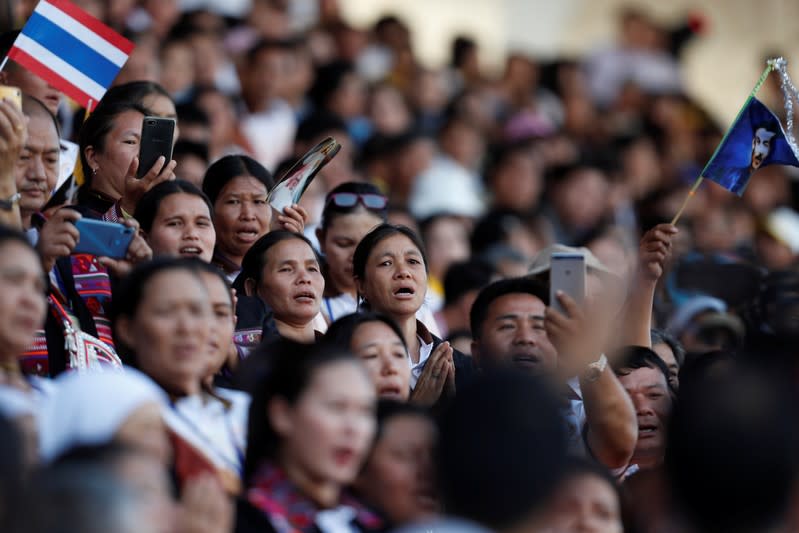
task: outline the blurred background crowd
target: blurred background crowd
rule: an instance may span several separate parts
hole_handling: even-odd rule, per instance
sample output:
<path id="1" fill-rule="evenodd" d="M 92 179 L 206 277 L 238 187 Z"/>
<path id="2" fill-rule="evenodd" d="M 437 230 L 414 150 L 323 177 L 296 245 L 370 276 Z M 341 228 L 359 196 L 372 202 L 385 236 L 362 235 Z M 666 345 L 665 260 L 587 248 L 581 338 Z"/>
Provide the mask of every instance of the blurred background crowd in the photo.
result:
<path id="1" fill-rule="evenodd" d="M 467 32 L 452 36 L 440 66 L 421 61 L 414 46 L 414 28 L 402 16 L 383 14 L 367 27 L 349 22 L 337 0 L 73 0 L 82 8 L 134 42 L 135 49 L 104 99 L 88 115 L 35 75 L 9 61 L 0 83 L 23 89 L 22 111 L 0 104 L 0 197 L 20 192 L 18 219 L 10 214 L 0 234 L 2 372 L 0 518 L 13 531 L 322 531 L 378 531 L 428 521 L 419 531 L 791 531 L 798 527 L 799 424 L 795 406 L 799 328 L 799 169 L 772 165 L 758 170 L 741 198 L 710 182 L 698 189 L 675 227 L 669 224 L 729 125 L 689 94 L 683 54 L 714 27 L 700 12 L 668 25 L 633 4 L 615 12 L 617 41 L 579 56 L 542 59 L 520 48 L 504 55 L 498 68 L 484 68 L 482 42 Z M 330 136 L 342 147 L 295 205 L 278 214 L 267 205 L 267 192 L 304 153 Z M 121 222 L 138 231 L 124 260 L 75 254 L 79 218 Z M 588 292 L 584 308 L 566 298 L 554 312 L 547 285 L 552 252 L 577 250 L 586 256 Z M 160 161 L 135 180 L 141 121 L 145 115 L 177 119 L 173 161 Z M 758 95 L 784 122 L 786 118 L 777 76 L 771 77 Z M 6 13 L 17 29 L 29 18 L 37 2 L 17 0 Z M 86 372 L 101 363 L 134 367 L 123 374 Z M 4 56 L 17 34 L 6 31 L 0 39 Z M 782 51 L 761 49 L 763 60 Z"/>

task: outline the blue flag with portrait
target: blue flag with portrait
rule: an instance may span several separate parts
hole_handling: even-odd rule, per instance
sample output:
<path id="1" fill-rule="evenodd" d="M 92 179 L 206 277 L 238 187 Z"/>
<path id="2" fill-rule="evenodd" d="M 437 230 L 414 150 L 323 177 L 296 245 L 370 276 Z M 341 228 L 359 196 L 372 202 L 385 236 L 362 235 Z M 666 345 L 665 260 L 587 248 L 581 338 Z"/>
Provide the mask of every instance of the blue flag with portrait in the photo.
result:
<path id="1" fill-rule="evenodd" d="M 717 148 L 711 159 L 705 167 L 701 175 L 705 179 L 713 181 L 739 196 L 743 194 L 751 176 L 757 169 L 770 164 L 779 164 L 799 167 L 799 161 L 790 146 L 778 118 L 758 99 L 751 97 L 747 102 Z"/>

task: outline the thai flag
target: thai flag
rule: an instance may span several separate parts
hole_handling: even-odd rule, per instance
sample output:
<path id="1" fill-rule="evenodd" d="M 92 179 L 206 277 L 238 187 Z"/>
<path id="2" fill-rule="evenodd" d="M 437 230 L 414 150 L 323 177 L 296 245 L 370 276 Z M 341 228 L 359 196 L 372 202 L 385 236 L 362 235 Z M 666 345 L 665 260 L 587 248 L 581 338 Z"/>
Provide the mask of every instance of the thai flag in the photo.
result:
<path id="1" fill-rule="evenodd" d="M 89 110 L 101 99 L 134 48 L 132 43 L 95 18 L 65 0 L 41 0 L 10 50 L 8 56 Z"/>

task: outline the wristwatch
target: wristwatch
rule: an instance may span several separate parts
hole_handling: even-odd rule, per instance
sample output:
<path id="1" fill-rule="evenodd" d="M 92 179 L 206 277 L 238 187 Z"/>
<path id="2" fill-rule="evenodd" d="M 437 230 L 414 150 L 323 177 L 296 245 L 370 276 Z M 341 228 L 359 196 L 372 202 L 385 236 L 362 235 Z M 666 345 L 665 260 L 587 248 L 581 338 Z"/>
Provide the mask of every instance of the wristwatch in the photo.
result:
<path id="1" fill-rule="evenodd" d="M 12 211 L 14 207 L 18 204 L 21 197 L 21 194 L 18 192 L 6 199 L 0 199 L 0 209 L 7 211 Z"/>
<path id="2" fill-rule="evenodd" d="M 589 364 L 586 369 L 584 373 L 583 378 L 587 383 L 592 383 L 599 379 L 601 375 L 607 367 L 608 362 L 605 354 L 601 354 L 598 360 Z"/>

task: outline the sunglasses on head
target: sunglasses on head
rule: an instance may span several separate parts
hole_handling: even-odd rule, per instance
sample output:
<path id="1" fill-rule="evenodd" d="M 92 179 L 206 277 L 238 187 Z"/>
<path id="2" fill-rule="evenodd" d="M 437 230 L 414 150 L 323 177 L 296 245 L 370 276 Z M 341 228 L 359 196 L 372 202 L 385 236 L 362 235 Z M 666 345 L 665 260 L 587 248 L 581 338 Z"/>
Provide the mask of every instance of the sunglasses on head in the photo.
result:
<path id="1" fill-rule="evenodd" d="M 384 195 L 370 193 L 362 194 L 344 192 L 332 194 L 328 199 L 328 204 L 332 203 L 338 207 L 346 208 L 356 206 L 359 202 L 368 209 L 382 209 L 386 208 L 388 200 Z"/>

